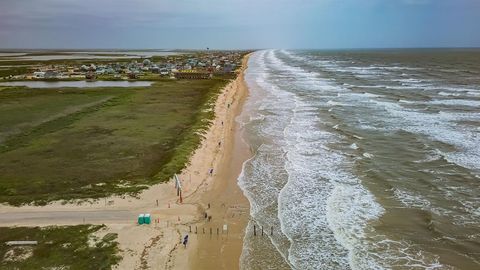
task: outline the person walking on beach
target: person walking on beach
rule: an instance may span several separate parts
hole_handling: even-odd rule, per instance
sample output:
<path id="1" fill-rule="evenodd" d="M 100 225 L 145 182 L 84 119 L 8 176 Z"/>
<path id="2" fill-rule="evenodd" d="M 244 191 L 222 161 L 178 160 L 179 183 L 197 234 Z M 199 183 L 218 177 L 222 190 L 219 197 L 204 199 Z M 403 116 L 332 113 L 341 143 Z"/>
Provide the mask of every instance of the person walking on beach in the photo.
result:
<path id="1" fill-rule="evenodd" d="M 188 241 L 188 234 L 184 237 L 183 242 L 184 248 L 186 248 Z"/>

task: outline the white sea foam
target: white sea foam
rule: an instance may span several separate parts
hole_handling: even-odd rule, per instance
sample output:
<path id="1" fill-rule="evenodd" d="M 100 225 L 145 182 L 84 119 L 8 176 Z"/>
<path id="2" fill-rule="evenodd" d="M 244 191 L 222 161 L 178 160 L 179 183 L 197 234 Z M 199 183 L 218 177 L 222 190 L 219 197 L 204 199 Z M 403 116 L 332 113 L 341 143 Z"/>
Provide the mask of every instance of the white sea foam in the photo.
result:
<path id="1" fill-rule="evenodd" d="M 425 68 L 415 67 L 398 66 L 381 66 L 383 67 L 378 67 L 380 68 L 388 70 L 395 70 L 393 71 L 402 70 L 411 70 L 415 71 L 422 70 Z"/>
<path id="2" fill-rule="evenodd" d="M 456 93 L 448 92 L 441 91 L 437 93 L 439 94 L 437 95 L 446 96 L 458 96 L 462 95 L 460 93 Z"/>
<path id="3" fill-rule="evenodd" d="M 435 161 L 439 160 L 443 158 L 444 158 L 440 151 L 437 150 L 432 153 L 427 154 L 425 158 L 418 160 L 412 161 L 415 163 L 423 163 Z"/>
<path id="4" fill-rule="evenodd" d="M 443 157 L 447 160 L 466 167 L 478 168 L 480 154 L 475 145 L 480 145 L 478 131 L 473 127 L 456 125 L 457 121 L 480 121 L 478 114 L 469 112 L 443 111 L 436 113 L 409 108 L 401 103 L 428 104 L 438 106 L 462 106 L 468 103 L 476 106 L 478 101 L 466 99 L 440 99 L 453 93 L 464 94 L 466 89 L 425 84 L 435 82 L 410 77 L 397 79 L 404 85 L 394 86 L 385 81 L 375 86 L 356 86 L 354 82 L 336 84 L 333 80 L 324 80 L 320 72 L 312 72 L 311 68 L 319 67 L 352 74 L 351 76 L 379 76 L 396 73 L 400 70 L 414 71 L 420 68 L 400 66 L 376 66 L 358 67 L 350 63 L 331 60 L 320 60 L 312 56 L 286 51 L 268 51 L 254 52 L 246 77 L 248 84 L 264 94 L 250 99 L 249 104 L 255 104 L 252 114 L 247 120 L 246 129 L 250 128 L 259 142 L 255 156 L 245 164 L 239 181 L 252 206 L 251 213 L 254 222 L 262 226 L 279 225 L 282 232 L 268 237 L 272 245 L 292 269 L 388 269 L 392 268 L 449 269 L 438 262 L 438 256 L 428 253 L 413 243 L 406 241 L 392 241 L 388 236 L 377 233 L 369 224 L 378 218 L 386 211 L 353 172 L 353 161 L 330 145 L 341 142 L 348 136 L 351 149 L 359 149 L 353 141 L 364 139 L 367 144 L 362 143 L 363 156 L 374 161 L 383 157 L 367 147 L 370 139 L 367 134 L 386 134 L 401 130 L 455 146 L 457 150 L 446 153 L 440 151 L 436 155 L 413 161 L 417 164 L 435 161 Z M 441 215 L 453 215 L 451 210 L 438 208 L 429 197 L 414 191 L 398 187 L 391 191 L 398 203 L 408 208 L 422 208 Z M 457 218 L 467 225 L 480 211 L 473 200 L 466 200 L 459 207 L 471 215 Z M 408 98 L 421 91 L 426 91 L 436 99 L 432 101 L 415 101 Z M 389 92 L 403 91 L 402 98 L 399 102 L 388 99 Z M 467 190 L 457 189 L 443 190 L 438 186 L 438 193 L 454 195 Z M 344 127 L 354 127 L 363 132 L 345 135 L 341 135 Z M 373 88 L 365 93 L 357 93 L 349 89 L 356 87 Z M 342 113 L 346 114 L 340 123 L 335 119 Z M 355 108 L 361 108 L 361 115 L 355 115 Z M 310 62 L 305 67 L 300 64 L 306 61 Z"/>
<path id="5" fill-rule="evenodd" d="M 427 102 L 430 104 L 438 105 L 455 106 L 468 106 L 473 107 L 480 108 L 480 100 L 475 100 L 457 99 L 444 99 L 440 100 L 434 100 Z"/>
<path id="6" fill-rule="evenodd" d="M 276 85 L 270 83 L 265 58 L 267 51 L 255 53 L 250 59 L 249 68 L 246 73 L 246 79 L 249 86 L 258 91 L 251 91 L 251 97 L 247 102 L 245 112 L 252 113 L 253 117 L 243 117 L 249 121 L 244 125 L 246 129 L 254 128 L 255 137 L 259 137 L 262 143 L 256 150 L 255 156 L 244 164 L 239 181 L 240 186 L 251 203 L 251 215 L 256 223 L 267 227 L 272 226 L 279 227 L 279 221 L 276 213 L 271 210 L 276 210 L 276 201 L 280 190 L 286 180 L 283 176 L 284 152 L 276 143 L 281 143 L 283 136 L 282 130 L 289 121 L 289 95 L 278 91 Z M 277 265 L 288 264 L 288 247 L 286 237 L 277 232 L 273 236 L 269 236 L 273 249 L 278 251 L 279 257 L 283 258 L 284 262 L 277 262 Z M 254 256 L 255 252 L 250 252 L 253 247 L 252 239 L 246 237 L 244 245 L 246 249 L 242 255 L 242 265 L 248 265 L 252 263 L 249 257 Z M 271 259 L 277 257 L 272 255 Z"/>
<path id="7" fill-rule="evenodd" d="M 402 103 L 413 104 L 418 104 L 418 102 L 414 101 L 400 99 L 398 102 Z"/>
<path id="8" fill-rule="evenodd" d="M 381 213 L 382 209 L 374 200 L 372 195 L 359 184 L 358 179 L 343 168 L 338 167 L 347 162 L 342 155 L 334 152 L 327 147 L 319 147 L 318 144 L 326 144 L 336 140 L 334 135 L 324 131 L 316 130 L 317 123 L 320 119 L 308 112 L 315 110 L 307 102 L 296 96 L 295 103 L 294 115 L 289 125 L 285 130 L 287 160 L 286 169 L 288 173 L 288 182 L 282 190 L 279 196 L 279 215 L 281 219 L 282 230 L 289 238 L 292 243 L 289 253 L 289 259 L 296 268 L 303 269 L 327 268 L 332 269 L 344 269 L 353 261 L 360 261 L 355 254 L 360 254 L 359 249 L 365 249 L 356 238 L 361 238 L 363 229 L 367 222 L 378 217 Z M 292 76 L 300 80 L 307 79 L 313 82 L 307 89 L 325 92 L 336 91 L 344 91 L 341 88 L 329 85 L 299 68 L 289 66 L 270 53 L 271 62 L 275 64 L 275 69 L 290 72 Z M 328 104 L 337 106 L 342 104 L 329 99 Z M 305 136 L 307 130 L 315 130 L 310 136 Z M 311 233 L 313 237 L 305 237 Z"/>
<path id="9" fill-rule="evenodd" d="M 391 81 L 394 81 L 404 83 L 409 83 L 407 84 L 415 83 L 419 83 L 426 82 L 426 80 L 423 80 L 411 78 L 402 78 L 400 79 L 395 79 Z"/>
<path id="10" fill-rule="evenodd" d="M 409 110 L 399 106 L 398 104 L 376 100 L 375 103 L 384 107 L 395 119 L 390 123 L 395 123 L 395 127 L 401 125 L 401 128 L 411 132 L 424 135 L 445 143 L 454 145 L 458 147 L 459 151 L 444 153 L 447 159 L 460 165 L 469 168 L 480 169 L 480 148 L 476 147 L 480 144 L 480 138 L 472 128 L 461 128 L 454 122 L 467 120 L 480 121 L 480 115 L 472 113 L 449 113 L 441 112 L 437 114 L 429 114 L 413 109 Z"/>
<path id="11" fill-rule="evenodd" d="M 366 152 L 362 154 L 364 157 L 369 158 L 370 158 L 370 159 L 374 157 L 374 155 L 367 152 Z"/>
<path id="12" fill-rule="evenodd" d="M 327 103 L 328 105 L 335 106 L 345 106 L 345 104 L 331 100 L 330 99 Z"/>
<path id="13" fill-rule="evenodd" d="M 410 193 L 408 191 L 397 189 L 394 190 L 394 195 L 401 203 L 407 207 L 411 208 L 414 207 L 424 209 L 429 209 L 431 205 L 430 201 L 429 201 L 421 196 Z"/>

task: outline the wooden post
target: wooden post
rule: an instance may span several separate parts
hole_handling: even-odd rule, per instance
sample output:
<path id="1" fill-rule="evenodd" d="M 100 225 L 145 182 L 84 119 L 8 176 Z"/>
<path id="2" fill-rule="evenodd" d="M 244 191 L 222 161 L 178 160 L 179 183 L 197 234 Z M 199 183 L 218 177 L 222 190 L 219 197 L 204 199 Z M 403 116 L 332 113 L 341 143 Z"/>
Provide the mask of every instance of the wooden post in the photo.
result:
<path id="1" fill-rule="evenodd" d="M 256 225 L 254 225 L 254 236 L 256 236 Z"/>
<path id="2" fill-rule="evenodd" d="M 203 234 L 205 234 L 205 228 L 203 228 Z"/>
<path id="3" fill-rule="evenodd" d="M 191 225 L 190 224 L 189 228 L 190 234 L 192 231 Z"/>
<path id="4" fill-rule="evenodd" d="M 273 235 L 273 225 L 271 228 L 271 235 Z"/>
<path id="5" fill-rule="evenodd" d="M 219 235 L 219 228 L 217 228 L 217 235 Z"/>
<path id="6" fill-rule="evenodd" d="M 197 226 L 195 226 L 195 234 L 197 234 Z"/>
<path id="7" fill-rule="evenodd" d="M 210 228 L 210 234 L 212 234 L 212 228 Z"/>
<path id="8" fill-rule="evenodd" d="M 263 236 L 264 235 L 263 226 L 261 226 L 261 235 Z"/>

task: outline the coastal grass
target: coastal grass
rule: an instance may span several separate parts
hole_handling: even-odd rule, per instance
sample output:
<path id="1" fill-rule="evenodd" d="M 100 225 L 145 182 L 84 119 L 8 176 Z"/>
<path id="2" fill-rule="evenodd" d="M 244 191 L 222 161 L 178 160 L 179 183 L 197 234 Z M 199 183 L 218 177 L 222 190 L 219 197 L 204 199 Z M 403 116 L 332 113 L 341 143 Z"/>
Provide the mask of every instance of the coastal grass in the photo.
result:
<path id="1" fill-rule="evenodd" d="M 104 269 L 110 269 L 119 262 L 121 258 L 118 254 L 119 250 L 116 240 L 117 236 L 116 234 L 109 233 L 102 237 L 97 237 L 93 235 L 105 226 L 77 225 L 76 226 L 48 227 L 0 227 L 0 269 L 69 269 L 73 270 Z M 37 241 L 38 245 L 26 246 L 11 246 L 5 245 L 7 241 L 20 241 Z"/>
<path id="2" fill-rule="evenodd" d="M 7 67 L 0 67 L 0 78 L 5 78 L 11 76 L 20 75 L 28 73 L 32 70 L 31 67 L 25 66 L 11 66 Z M 0 65 L 2 64 L 0 61 Z"/>
<path id="3" fill-rule="evenodd" d="M 123 88 L 110 87 L 81 89 L 77 88 L 34 89 L 20 87 L 8 87 L 0 91 L 0 202 L 15 205 L 31 203 L 42 205 L 55 200 L 96 199 L 112 195 L 135 194 L 153 184 L 168 180 L 186 166 L 190 156 L 198 146 L 214 115 L 214 103 L 219 92 L 229 81 L 229 77 L 219 77 L 209 80 L 169 80 L 157 81 L 149 87 Z"/>

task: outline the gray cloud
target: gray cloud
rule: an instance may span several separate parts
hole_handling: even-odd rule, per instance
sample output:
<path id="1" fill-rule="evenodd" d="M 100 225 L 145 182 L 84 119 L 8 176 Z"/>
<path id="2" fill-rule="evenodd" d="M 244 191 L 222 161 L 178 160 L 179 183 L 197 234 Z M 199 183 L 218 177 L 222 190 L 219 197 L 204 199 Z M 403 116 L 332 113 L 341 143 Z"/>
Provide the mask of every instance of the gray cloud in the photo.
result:
<path id="1" fill-rule="evenodd" d="M 441 7 L 448 6 L 462 14 L 467 13 L 470 21 L 476 21 L 470 13 L 479 6 L 480 1 L 474 0 L 328 0 L 203 0 L 83 0 L 0 0 L 0 47 L 172 47 L 191 48 L 208 46 L 215 47 L 319 47 L 323 44 L 335 44 L 333 40 L 338 40 L 338 46 L 364 46 L 365 39 L 382 44 L 392 44 L 373 39 L 379 36 L 374 30 L 391 22 L 391 17 L 397 18 L 395 27 L 404 30 L 398 32 L 399 36 L 409 40 L 413 37 L 407 30 L 416 28 L 412 25 L 422 23 L 426 17 L 435 18 L 442 12 Z M 455 16 L 461 19 L 466 15 L 450 15 L 453 24 L 458 24 Z M 368 25 L 362 32 L 358 32 L 359 25 Z M 390 36 L 391 31 L 385 30 L 384 36 Z M 435 29 L 439 26 L 432 22 L 431 29 Z M 401 19 L 410 17 L 410 22 Z M 382 16 L 388 11 L 390 16 Z"/>

